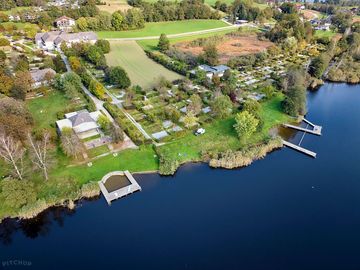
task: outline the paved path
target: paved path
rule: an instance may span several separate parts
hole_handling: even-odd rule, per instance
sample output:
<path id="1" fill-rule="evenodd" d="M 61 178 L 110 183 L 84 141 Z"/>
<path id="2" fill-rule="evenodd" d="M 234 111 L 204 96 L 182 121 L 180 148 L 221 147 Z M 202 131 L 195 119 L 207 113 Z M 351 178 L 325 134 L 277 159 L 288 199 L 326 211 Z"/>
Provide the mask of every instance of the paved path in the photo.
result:
<path id="1" fill-rule="evenodd" d="M 246 26 L 250 26 L 250 24 L 243 24 L 241 25 L 232 25 L 218 28 L 203 30 L 190 32 L 175 34 L 170 34 L 166 36 L 169 38 L 173 38 L 190 36 L 195 35 L 210 33 L 214 32 L 218 32 L 226 30 L 236 29 L 240 27 Z M 122 38 L 105 38 L 106 40 L 123 41 L 128 41 L 147 40 L 157 39 L 160 37 L 158 36 L 148 36 L 146 37 L 142 37 Z"/>

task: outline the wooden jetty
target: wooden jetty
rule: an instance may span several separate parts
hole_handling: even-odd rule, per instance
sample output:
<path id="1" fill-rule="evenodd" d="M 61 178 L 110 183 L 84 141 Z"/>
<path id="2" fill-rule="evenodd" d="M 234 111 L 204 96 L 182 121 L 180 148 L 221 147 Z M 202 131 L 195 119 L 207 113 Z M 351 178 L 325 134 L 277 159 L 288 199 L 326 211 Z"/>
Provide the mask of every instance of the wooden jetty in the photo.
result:
<path id="1" fill-rule="evenodd" d="M 312 127 L 312 129 L 308 129 L 306 126 L 306 128 L 289 124 L 283 124 L 284 127 L 290 128 L 307 133 L 320 136 L 321 135 L 322 127 L 323 126 L 316 125 L 311 122 L 305 118 L 303 116 L 302 121 L 303 121 Z"/>
<path id="2" fill-rule="evenodd" d="M 298 126 L 287 124 L 283 124 L 284 127 L 295 129 L 301 131 L 312 134 L 320 136 L 321 134 L 322 127 L 320 126 L 313 126 L 313 129 L 309 129 Z"/>
<path id="3" fill-rule="evenodd" d="M 110 206 L 112 201 L 126 196 L 132 193 L 139 191 L 141 191 L 141 187 L 140 186 L 133 177 L 130 173 L 129 171 L 117 171 L 109 173 L 103 177 L 101 181 L 98 182 L 101 191 L 105 198 L 108 204 L 109 204 Z M 118 176 L 116 175 L 125 176 L 129 180 L 129 184 L 125 186 L 114 191 L 109 192 L 106 187 L 105 184 L 108 179 L 113 176 Z"/>
<path id="4" fill-rule="evenodd" d="M 288 147 L 293 149 L 310 156 L 314 158 L 316 158 L 316 155 L 318 155 L 314 152 L 306 149 L 302 147 L 289 142 L 284 140 L 282 140 L 283 144 L 284 145 Z"/>

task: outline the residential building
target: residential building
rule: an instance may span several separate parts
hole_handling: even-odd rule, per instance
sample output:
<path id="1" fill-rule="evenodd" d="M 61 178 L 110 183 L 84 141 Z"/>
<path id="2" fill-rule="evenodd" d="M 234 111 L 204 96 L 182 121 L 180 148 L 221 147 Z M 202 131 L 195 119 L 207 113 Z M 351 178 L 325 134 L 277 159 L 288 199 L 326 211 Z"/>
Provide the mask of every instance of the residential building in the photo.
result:
<path id="1" fill-rule="evenodd" d="M 100 134 L 100 128 L 97 122 L 100 115 L 102 115 L 100 111 L 95 111 L 90 113 L 86 110 L 80 110 L 82 111 L 73 112 L 65 114 L 65 119 L 60 120 L 56 121 L 57 131 L 60 136 L 62 131 L 64 128 L 71 128 L 77 136 L 81 139 L 92 137 Z"/>
<path id="2" fill-rule="evenodd" d="M 30 71 L 30 75 L 31 75 L 33 82 L 32 88 L 37 88 L 43 85 L 47 85 L 49 81 L 49 79 L 51 79 L 55 76 L 56 72 L 53 69 L 49 68 L 45 68 L 47 69 L 42 69 Z"/>
<path id="3" fill-rule="evenodd" d="M 93 32 L 89 32 L 69 33 L 61 31 L 50 31 L 52 32 L 40 33 L 36 34 L 35 39 L 36 44 L 39 48 L 47 50 L 54 50 L 60 47 L 60 45 L 64 42 L 65 42 L 67 46 L 70 46 L 74 43 L 84 42 L 88 42 L 93 44 L 97 41 L 97 37 L 95 33 Z"/>
<path id="4" fill-rule="evenodd" d="M 230 69 L 228 66 L 224 65 L 213 66 L 205 65 L 206 64 L 198 66 L 198 70 L 201 70 L 206 72 L 206 76 L 210 79 L 212 79 L 213 76 L 216 75 L 219 77 L 221 77 L 223 76 L 225 71 Z M 193 70 L 189 73 L 196 74 L 197 71 L 195 70 Z"/>
<path id="5" fill-rule="evenodd" d="M 58 29 L 63 30 L 71 30 L 74 25 L 75 27 L 75 20 L 66 16 L 63 16 L 55 20 L 55 24 Z"/>

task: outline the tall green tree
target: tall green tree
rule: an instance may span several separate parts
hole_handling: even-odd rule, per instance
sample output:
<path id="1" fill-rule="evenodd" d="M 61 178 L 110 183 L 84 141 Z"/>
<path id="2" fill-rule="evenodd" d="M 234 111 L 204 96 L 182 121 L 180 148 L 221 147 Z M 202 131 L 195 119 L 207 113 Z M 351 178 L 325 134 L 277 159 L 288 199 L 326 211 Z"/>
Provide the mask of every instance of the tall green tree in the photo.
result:
<path id="1" fill-rule="evenodd" d="M 233 125 L 237 133 L 240 140 L 243 141 L 247 140 L 256 130 L 259 123 L 259 120 L 255 118 L 252 114 L 247 111 L 242 111 L 235 116 L 235 121 L 237 122 Z"/>
<path id="2" fill-rule="evenodd" d="M 170 46 L 170 42 L 167 37 L 166 34 L 162 33 L 160 36 L 159 41 L 157 46 L 160 51 L 163 52 L 168 50 Z"/>

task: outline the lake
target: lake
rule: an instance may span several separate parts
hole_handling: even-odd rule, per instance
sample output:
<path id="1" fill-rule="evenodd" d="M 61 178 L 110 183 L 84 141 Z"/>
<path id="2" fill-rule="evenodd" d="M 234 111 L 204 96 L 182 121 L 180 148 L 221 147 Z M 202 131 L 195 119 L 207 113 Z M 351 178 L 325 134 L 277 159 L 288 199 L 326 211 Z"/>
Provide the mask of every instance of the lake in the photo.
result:
<path id="1" fill-rule="evenodd" d="M 163 177 L 156 175 L 135 175 L 143 191 L 114 202 L 110 208 L 102 197 L 96 200 L 82 202 L 74 211 L 58 208 L 45 212 L 35 219 L 23 222 L 8 220 L 0 225 L 0 260 L 5 269 L 14 260 L 35 269 L 127 269 L 257 269 L 261 270 L 360 269 L 360 85 L 354 86 L 343 84 L 326 84 L 319 90 L 308 94 L 308 120 L 323 126 L 323 136 L 297 134 L 290 140 L 297 142 L 302 139 L 302 146 L 316 152 L 317 159 L 312 158 L 286 148 L 275 152 L 245 168 L 234 170 L 212 169 L 205 164 L 189 164 L 181 167 L 174 177 Z"/>

